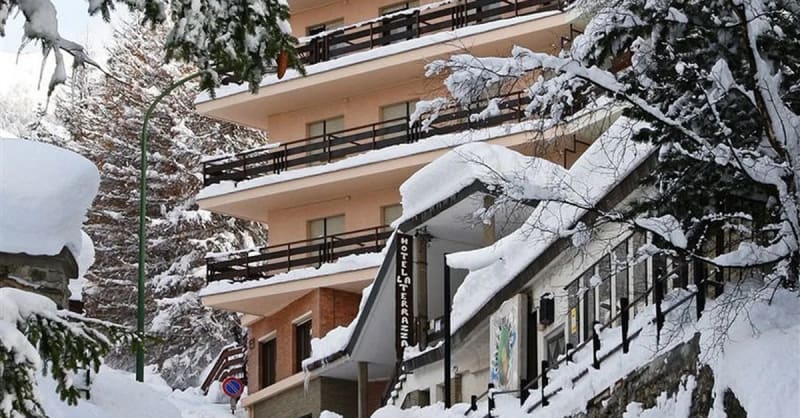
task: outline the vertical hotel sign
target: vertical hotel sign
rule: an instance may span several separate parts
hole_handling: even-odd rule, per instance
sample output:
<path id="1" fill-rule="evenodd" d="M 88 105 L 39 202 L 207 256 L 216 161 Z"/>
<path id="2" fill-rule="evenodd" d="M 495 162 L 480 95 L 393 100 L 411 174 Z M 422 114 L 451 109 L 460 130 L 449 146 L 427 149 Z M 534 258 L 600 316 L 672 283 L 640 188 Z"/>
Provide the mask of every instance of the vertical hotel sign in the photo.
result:
<path id="1" fill-rule="evenodd" d="M 404 349 L 413 345 L 413 279 L 412 275 L 413 263 L 413 240 L 411 235 L 397 233 L 396 274 L 395 280 L 396 344 L 396 351 L 398 358 L 402 360 Z"/>

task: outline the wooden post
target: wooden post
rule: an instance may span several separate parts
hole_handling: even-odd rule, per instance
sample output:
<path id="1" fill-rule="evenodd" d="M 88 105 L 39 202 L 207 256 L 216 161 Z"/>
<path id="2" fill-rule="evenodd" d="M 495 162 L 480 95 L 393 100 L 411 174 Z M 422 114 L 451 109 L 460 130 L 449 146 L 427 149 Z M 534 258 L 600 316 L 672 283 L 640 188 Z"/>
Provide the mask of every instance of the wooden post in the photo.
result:
<path id="1" fill-rule="evenodd" d="M 358 418 L 368 418 L 368 362 L 358 362 Z"/>
<path id="2" fill-rule="evenodd" d="M 487 391 L 488 405 L 488 417 L 492 417 L 493 410 L 495 409 L 495 401 L 493 391 L 494 387 L 494 383 L 490 383 L 489 382 Z"/>
<path id="3" fill-rule="evenodd" d="M 662 304 L 663 296 L 664 285 L 659 274 L 659 276 L 655 278 L 655 289 L 654 287 L 655 295 L 656 315 L 657 337 L 657 345 L 659 344 L 660 338 L 660 333 L 663 327 L 664 321 L 664 316 L 662 308 Z"/>
<path id="4" fill-rule="evenodd" d="M 528 383 L 527 379 L 522 378 L 524 379 L 520 379 L 520 396 L 519 394 L 520 405 L 524 405 L 524 404 L 527 399 L 529 395 L 529 390 L 527 389 Z"/>
<path id="5" fill-rule="evenodd" d="M 629 349 L 628 328 L 629 330 L 629 301 L 627 297 L 622 297 L 624 298 L 620 298 L 621 320 L 622 347 L 623 353 L 628 353 Z"/>
<path id="6" fill-rule="evenodd" d="M 599 335 L 597 331 L 598 322 L 594 320 L 593 327 L 592 339 L 593 345 L 593 368 L 598 369 L 600 368 L 600 363 L 598 355 L 601 345 Z"/>
<path id="7" fill-rule="evenodd" d="M 548 406 L 549 404 L 547 397 L 545 393 L 545 388 L 548 384 L 547 372 L 548 370 L 548 360 L 542 360 L 541 365 L 542 372 L 541 373 L 541 406 Z"/>

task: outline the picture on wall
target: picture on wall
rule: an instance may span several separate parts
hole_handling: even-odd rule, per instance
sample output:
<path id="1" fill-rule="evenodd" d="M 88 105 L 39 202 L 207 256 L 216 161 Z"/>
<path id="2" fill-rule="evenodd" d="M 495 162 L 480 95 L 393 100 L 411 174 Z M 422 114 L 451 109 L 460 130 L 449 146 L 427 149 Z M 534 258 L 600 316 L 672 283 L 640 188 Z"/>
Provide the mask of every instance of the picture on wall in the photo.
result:
<path id="1" fill-rule="evenodd" d="M 497 390 L 515 390 L 519 388 L 521 374 L 524 369 L 523 358 L 523 348 L 526 311 L 526 298 L 522 295 L 518 295 L 503 303 L 491 317 L 490 322 L 490 381 Z"/>

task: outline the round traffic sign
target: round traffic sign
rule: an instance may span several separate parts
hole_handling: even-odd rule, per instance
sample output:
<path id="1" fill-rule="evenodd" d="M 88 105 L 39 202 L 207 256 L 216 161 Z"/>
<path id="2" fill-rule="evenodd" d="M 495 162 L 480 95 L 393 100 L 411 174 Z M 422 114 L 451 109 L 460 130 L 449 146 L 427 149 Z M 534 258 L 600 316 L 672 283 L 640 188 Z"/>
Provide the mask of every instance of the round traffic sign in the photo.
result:
<path id="1" fill-rule="evenodd" d="M 239 398 L 242 394 L 244 389 L 244 385 L 242 381 L 238 378 L 234 377 L 227 377 L 221 382 L 222 388 L 224 393 L 230 397 L 235 398 Z"/>

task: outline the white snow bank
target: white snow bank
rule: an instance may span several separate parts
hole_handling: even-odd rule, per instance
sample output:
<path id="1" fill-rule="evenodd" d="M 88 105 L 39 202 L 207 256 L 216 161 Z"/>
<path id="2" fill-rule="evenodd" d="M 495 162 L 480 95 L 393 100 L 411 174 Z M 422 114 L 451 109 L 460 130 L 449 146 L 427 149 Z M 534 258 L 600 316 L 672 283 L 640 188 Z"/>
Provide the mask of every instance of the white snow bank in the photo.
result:
<path id="1" fill-rule="evenodd" d="M 785 417 L 797 416 L 800 388 L 800 332 L 800 306 L 796 293 L 779 288 L 774 292 L 769 288 L 754 292 L 746 287 L 739 289 L 726 285 L 723 302 L 713 303 L 697 327 L 703 330 L 700 341 L 702 355 L 701 360 L 710 365 L 714 373 L 714 405 L 710 417 L 725 417 L 723 399 L 725 390 L 730 388 L 750 416 Z M 735 303 L 747 302 L 739 309 L 733 309 L 723 303 L 731 300 Z M 719 327 L 726 322 L 733 324 L 727 328 Z"/>
<path id="2" fill-rule="evenodd" d="M 218 418 L 245 417 L 244 410 L 239 410 L 236 415 L 232 415 L 228 404 L 214 404 L 204 398 L 201 391 L 190 389 L 183 391 L 174 391 L 157 375 L 146 374 L 144 383 L 136 382 L 133 374 L 116 370 L 103 366 L 98 374 L 94 375 L 90 400 L 81 399 L 77 406 L 69 406 L 60 400 L 55 391 L 55 382 L 49 377 L 39 377 L 39 385 L 45 410 L 50 418 Z"/>
<path id="3" fill-rule="evenodd" d="M 355 53 L 316 64 L 305 66 L 307 76 L 313 75 L 404 52 L 421 48 L 431 45 L 459 40 L 465 37 L 486 32 L 500 28 L 506 27 L 541 19 L 561 13 L 559 10 L 555 10 L 507 19 L 501 19 L 493 22 L 457 29 L 453 31 L 441 32 L 361 52 Z M 216 99 L 242 93 L 247 93 L 249 89 L 248 85 L 236 84 L 216 88 Z M 260 86 L 263 87 L 303 77 L 295 70 L 289 69 L 281 80 L 275 75 L 269 75 L 261 81 Z M 196 98 L 195 103 L 201 103 L 213 100 L 208 92 L 203 92 Z"/>
<path id="4" fill-rule="evenodd" d="M 368 151 L 328 164 L 295 169 L 276 174 L 272 174 L 239 182 L 227 181 L 210 185 L 201 190 L 197 199 L 205 199 L 277 183 L 333 172 L 341 170 L 399 158 L 431 151 L 449 148 L 468 143 L 487 140 L 498 137 L 532 130 L 537 127 L 541 126 L 541 121 L 527 121 L 520 123 L 434 136 L 409 144 L 401 144 L 381 149 Z"/>
<path id="5" fill-rule="evenodd" d="M 571 234 L 573 226 L 586 212 L 578 206 L 592 206 L 649 156 L 653 148 L 646 144 L 633 142 L 630 137 L 646 124 L 622 117 L 594 142 L 570 169 L 567 176 L 561 176 L 554 170 L 545 172 L 555 183 L 546 188 L 537 180 L 533 182 L 532 197 L 543 190 L 567 197 L 569 203 L 558 201 L 548 201 L 537 206 L 522 227 L 490 246 L 476 250 L 448 255 L 448 263 L 451 267 L 470 270 L 454 297 L 452 319 L 454 332 L 505 285 L 558 239 Z M 491 162 L 494 149 L 484 146 L 482 151 L 477 146 L 470 151 L 478 158 L 485 155 Z M 531 181 L 530 175 L 525 174 L 517 180 Z M 441 182 L 440 178 L 416 181 Z M 527 185 L 522 183 L 519 190 L 527 191 Z M 414 198 L 403 196 L 403 202 Z M 527 249 L 521 253 L 520 248 Z"/>
<path id="6" fill-rule="evenodd" d="M 84 243 L 84 235 L 81 230 L 88 209 L 97 192 L 99 184 L 99 174 L 95 166 L 87 159 L 73 152 L 44 143 L 15 139 L 0 139 L 0 252 L 15 253 L 26 253 L 32 255 L 57 255 L 66 245 L 77 261 L 87 261 L 88 256 L 82 256 L 81 249 L 91 244 Z M 89 268 L 84 264 L 81 269 Z"/>
<path id="7" fill-rule="evenodd" d="M 359 254 L 343 257 L 331 263 L 322 264 L 319 268 L 311 267 L 288 271 L 265 279 L 253 280 L 238 282 L 227 280 L 212 282 L 200 291 L 200 297 L 205 296 L 271 285 L 339 273 L 358 270 L 380 266 L 384 256 L 384 252 L 376 253 Z"/>

